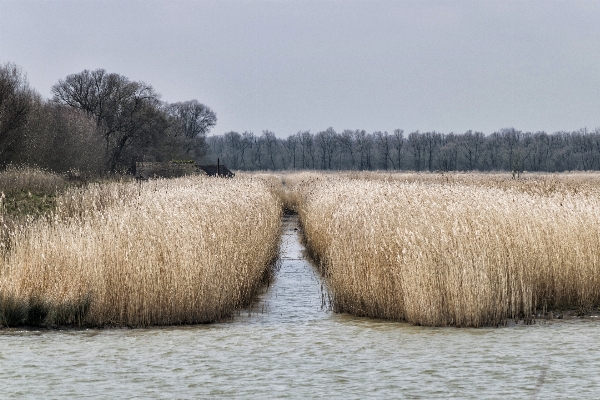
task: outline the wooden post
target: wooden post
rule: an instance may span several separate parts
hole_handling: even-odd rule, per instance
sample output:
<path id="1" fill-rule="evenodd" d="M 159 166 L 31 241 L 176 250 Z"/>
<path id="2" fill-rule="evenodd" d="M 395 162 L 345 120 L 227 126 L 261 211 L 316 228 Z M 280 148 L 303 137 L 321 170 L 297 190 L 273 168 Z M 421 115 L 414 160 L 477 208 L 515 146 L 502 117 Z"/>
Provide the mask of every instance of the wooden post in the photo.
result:
<path id="1" fill-rule="evenodd" d="M 217 177 L 221 176 L 220 175 L 220 160 L 218 157 L 217 162 Z"/>

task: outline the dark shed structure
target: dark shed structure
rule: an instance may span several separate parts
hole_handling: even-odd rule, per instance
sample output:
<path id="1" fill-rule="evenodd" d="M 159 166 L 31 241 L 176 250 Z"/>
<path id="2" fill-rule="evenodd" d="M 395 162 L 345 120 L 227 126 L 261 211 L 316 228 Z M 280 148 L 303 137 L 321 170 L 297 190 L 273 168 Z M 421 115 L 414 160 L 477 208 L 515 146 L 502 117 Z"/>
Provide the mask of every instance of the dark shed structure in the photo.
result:
<path id="1" fill-rule="evenodd" d="M 234 173 L 231 172 L 225 165 L 221 164 L 210 164 L 208 165 L 199 165 L 199 168 L 205 172 L 209 176 L 216 176 L 225 177 L 229 178 L 234 177 Z"/>

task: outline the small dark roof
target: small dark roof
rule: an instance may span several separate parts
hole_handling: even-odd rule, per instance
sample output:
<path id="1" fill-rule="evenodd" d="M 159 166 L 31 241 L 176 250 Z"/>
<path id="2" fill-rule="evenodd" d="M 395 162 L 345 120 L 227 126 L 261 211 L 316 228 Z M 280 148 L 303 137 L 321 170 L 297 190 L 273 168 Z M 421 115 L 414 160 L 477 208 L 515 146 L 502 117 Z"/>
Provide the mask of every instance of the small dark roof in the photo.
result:
<path id="1" fill-rule="evenodd" d="M 199 166 L 206 174 L 210 176 L 214 176 L 233 177 L 234 175 L 225 165 L 221 164 L 219 165 L 215 164 L 212 164 L 208 165 L 201 165 Z M 218 167 L 218 172 L 217 170 Z"/>

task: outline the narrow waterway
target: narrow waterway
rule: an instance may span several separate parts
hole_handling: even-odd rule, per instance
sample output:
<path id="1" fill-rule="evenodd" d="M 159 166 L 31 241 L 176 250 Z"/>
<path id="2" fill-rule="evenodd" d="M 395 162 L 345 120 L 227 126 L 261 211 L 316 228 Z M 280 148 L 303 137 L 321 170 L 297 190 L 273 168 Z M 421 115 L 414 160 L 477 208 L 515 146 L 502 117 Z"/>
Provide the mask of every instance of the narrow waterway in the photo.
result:
<path id="1" fill-rule="evenodd" d="M 70 397 L 117 398 L 193 398 L 216 397 L 282 398 L 330 397 L 335 398 L 597 398 L 600 394 L 600 325 L 591 319 L 551 322 L 530 326 L 516 325 L 500 328 L 473 329 L 431 328 L 332 314 L 323 303 L 322 283 L 315 270 L 303 257 L 296 217 L 286 215 L 282 243 L 282 259 L 274 281 L 252 308 L 242 311 L 231 320 L 209 325 L 144 329 L 37 331 L 10 330 L 0 331 L 0 392 L 2 398 L 57 398 Z"/>

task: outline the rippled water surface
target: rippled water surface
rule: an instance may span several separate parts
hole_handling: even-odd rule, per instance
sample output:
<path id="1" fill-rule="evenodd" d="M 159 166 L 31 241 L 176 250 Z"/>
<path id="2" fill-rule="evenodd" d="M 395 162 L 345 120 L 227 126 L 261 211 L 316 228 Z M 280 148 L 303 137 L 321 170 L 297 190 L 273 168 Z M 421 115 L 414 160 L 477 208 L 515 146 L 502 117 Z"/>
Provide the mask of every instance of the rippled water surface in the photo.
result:
<path id="1" fill-rule="evenodd" d="M 0 397 L 58 398 L 62 397 L 143 398 L 245 397 L 258 398 L 290 397 L 375 398 L 600 398 L 600 324 L 592 320 L 561 321 L 525 326 L 482 329 L 427 328 L 333 314 L 323 309 L 321 281 L 311 265 L 303 259 L 294 217 L 287 217 L 284 225 L 283 260 L 275 281 L 252 309 L 244 311 L 230 321 L 207 325 L 166 328 L 141 329 L 42 331 L 0 331 Z"/>

